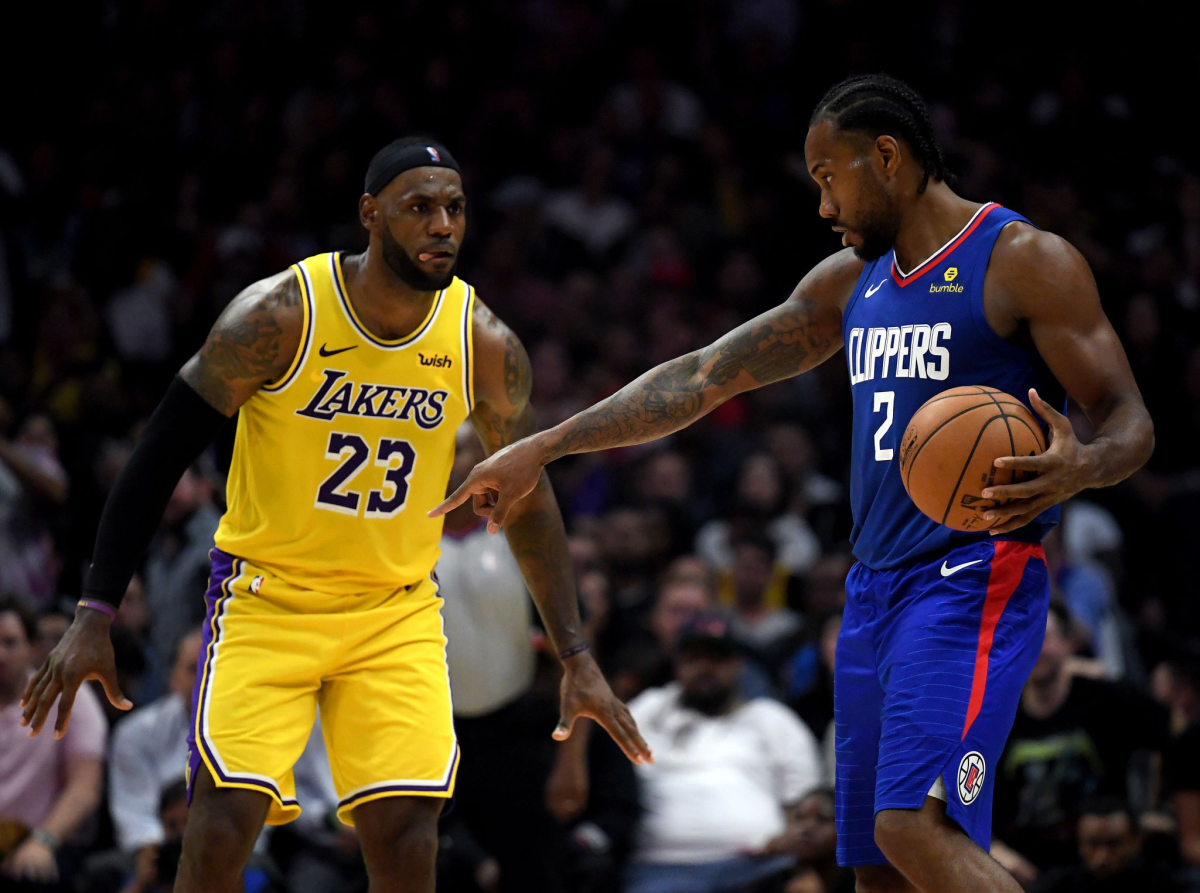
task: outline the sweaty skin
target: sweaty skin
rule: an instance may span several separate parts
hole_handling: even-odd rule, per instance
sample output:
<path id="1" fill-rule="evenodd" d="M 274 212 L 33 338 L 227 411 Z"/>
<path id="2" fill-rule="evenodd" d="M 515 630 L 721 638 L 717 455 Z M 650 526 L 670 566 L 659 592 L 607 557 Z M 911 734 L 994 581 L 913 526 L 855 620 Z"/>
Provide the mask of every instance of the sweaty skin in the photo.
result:
<path id="1" fill-rule="evenodd" d="M 366 253 L 344 259 L 348 295 L 364 324 L 378 336 L 394 340 L 412 331 L 426 318 L 436 293 L 417 290 L 401 279 L 383 259 L 379 248 L 383 227 L 422 273 L 435 278 L 451 275 L 465 231 L 465 198 L 457 171 L 426 166 L 402 173 L 376 196 L 364 195 L 359 202 L 360 221 L 373 237 Z M 302 294 L 296 277 L 289 269 L 248 286 L 224 310 L 201 349 L 184 366 L 179 374 L 211 406 L 230 417 L 263 386 L 285 374 L 298 350 L 303 326 Z M 507 536 L 557 654 L 584 642 L 564 528 L 549 481 L 544 476 L 528 489 L 536 490 L 509 519 Z M 528 356 L 517 337 L 477 299 L 473 323 L 475 408 L 470 419 L 489 455 L 536 431 L 529 400 L 532 381 Z M 113 705 L 129 709 L 118 687 L 107 616 L 81 607 L 70 629 L 24 691 L 22 724 L 39 733 L 54 702 L 62 695 L 55 728 L 57 738 L 65 732 L 76 690 L 85 679 L 100 678 Z M 613 694 L 590 653 L 584 651 L 564 659 L 560 722 L 553 737 L 564 740 L 580 716 L 592 717 L 611 734 L 630 760 L 641 763 L 653 759 L 628 710 Z"/>
<path id="2" fill-rule="evenodd" d="M 980 206 L 956 195 L 947 184 L 935 180 L 918 193 L 924 170 L 896 138 L 842 134 L 823 120 L 810 129 L 805 148 L 809 169 L 820 190 L 819 212 L 842 234 L 846 249 L 825 259 L 806 275 L 785 302 L 737 328 L 709 346 L 657 366 L 610 397 L 554 427 L 500 451 L 476 467 L 461 486 L 430 514 L 437 516 L 471 498 L 493 534 L 503 528 L 515 506 L 535 487 L 544 466 L 562 456 L 647 442 L 686 427 L 738 393 L 805 372 L 832 356 L 842 345 L 841 318 L 864 264 L 853 252 L 864 245 L 862 228 L 888 214 L 899 216 L 894 245 L 901 268 L 912 269 L 958 233 Z M 1095 282 L 1085 261 L 1063 238 L 1014 222 L 998 238 L 984 285 L 984 308 L 990 324 L 1003 338 L 1031 341 L 1065 389 L 1090 418 L 1096 434 L 1088 445 L 1077 440 L 1067 419 L 1031 392 L 1032 405 L 1050 426 L 1050 444 L 1042 456 L 998 458 L 995 465 L 1037 472 L 1033 481 L 985 490 L 984 496 L 1011 501 L 990 513 L 994 535 L 1020 528 L 1045 509 L 1085 489 L 1113 485 L 1142 467 L 1153 449 L 1153 428 L 1123 349 L 1100 304 Z"/>

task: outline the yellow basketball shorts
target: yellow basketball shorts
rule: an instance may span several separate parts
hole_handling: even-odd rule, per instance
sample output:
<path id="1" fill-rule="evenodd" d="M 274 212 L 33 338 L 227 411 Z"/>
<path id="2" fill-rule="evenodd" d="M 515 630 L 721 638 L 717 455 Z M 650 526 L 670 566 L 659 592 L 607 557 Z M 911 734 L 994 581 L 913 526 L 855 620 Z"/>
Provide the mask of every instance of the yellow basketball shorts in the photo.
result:
<path id="1" fill-rule="evenodd" d="M 201 762 L 218 786 L 260 790 L 272 798 L 267 824 L 283 824 L 300 815 L 292 771 L 311 733 L 318 705 L 342 822 L 353 824 L 353 809 L 364 802 L 390 796 L 452 797 L 459 755 L 454 729 L 439 596 L 435 582 L 427 578 L 406 590 L 357 596 L 335 596 L 295 587 L 251 563 L 214 549 L 201 656 L 194 693 L 188 769 L 189 795 Z"/>

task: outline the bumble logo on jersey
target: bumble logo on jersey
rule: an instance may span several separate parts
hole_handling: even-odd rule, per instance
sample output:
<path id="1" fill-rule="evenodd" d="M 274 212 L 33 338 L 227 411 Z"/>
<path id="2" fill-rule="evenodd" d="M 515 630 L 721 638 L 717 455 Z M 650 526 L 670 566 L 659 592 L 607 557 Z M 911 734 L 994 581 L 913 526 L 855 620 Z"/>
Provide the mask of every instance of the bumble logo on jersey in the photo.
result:
<path id="1" fill-rule="evenodd" d="M 474 290 L 458 279 L 436 296 L 425 320 L 406 338 L 391 341 L 377 338 L 361 323 L 349 299 L 338 254 L 312 256 L 293 267 L 304 294 L 304 330 L 297 356 L 285 377 L 261 390 L 241 408 L 228 485 L 228 508 L 216 536 L 217 547 L 272 572 L 294 586 L 340 595 L 400 589 L 421 580 L 436 562 L 442 523 L 425 515 L 443 499 L 455 449 L 455 431 L 472 409 L 471 321 Z"/>

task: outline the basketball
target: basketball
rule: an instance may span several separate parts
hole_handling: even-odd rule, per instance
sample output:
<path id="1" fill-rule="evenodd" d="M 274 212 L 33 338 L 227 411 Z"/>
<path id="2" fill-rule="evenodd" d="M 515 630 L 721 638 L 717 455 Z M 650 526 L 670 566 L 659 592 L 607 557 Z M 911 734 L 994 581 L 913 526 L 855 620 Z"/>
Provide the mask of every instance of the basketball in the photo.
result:
<path id="1" fill-rule="evenodd" d="M 982 514 L 1000 504 L 981 495 L 986 487 L 1022 482 L 1035 476 L 1030 472 L 996 468 L 993 461 L 999 457 L 1040 455 L 1047 447 L 1038 420 L 1019 399 L 991 387 L 967 386 L 948 389 L 925 402 L 913 416 L 903 436 L 900 449 L 900 466 L 903 485 L 917 507 L 935 522 L 959 531 L 981 531 L 991 526 Z"/>

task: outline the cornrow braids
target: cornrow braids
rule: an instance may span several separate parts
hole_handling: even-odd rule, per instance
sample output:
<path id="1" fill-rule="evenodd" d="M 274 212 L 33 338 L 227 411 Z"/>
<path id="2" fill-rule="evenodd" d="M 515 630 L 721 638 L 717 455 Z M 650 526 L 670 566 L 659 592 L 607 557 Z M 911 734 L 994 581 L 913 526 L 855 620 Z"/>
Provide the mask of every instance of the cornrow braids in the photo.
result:
<path id="1" fill-rule="evenodd" d="M 830 120 L 838 130 L 862 132 L 874 137 L 886 134 L 903 138 L 913 150 L 923 167 L 924 177 L 917 192 L 924 192 L 931 178 L 938 181 L 953 182 L 953 176 L 947 170 L 943 152 L 935 137 L 929 111 L 921 95 L 904 82 L 882 73 L 848 78 L 832 87 L 818 103 L 810 119 L 810 127 L 822 119 Z"/>

